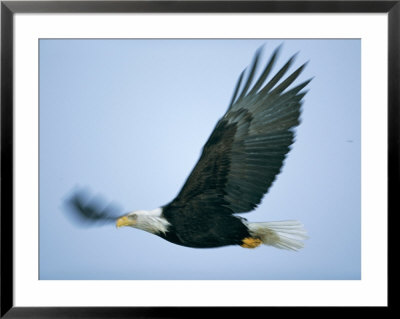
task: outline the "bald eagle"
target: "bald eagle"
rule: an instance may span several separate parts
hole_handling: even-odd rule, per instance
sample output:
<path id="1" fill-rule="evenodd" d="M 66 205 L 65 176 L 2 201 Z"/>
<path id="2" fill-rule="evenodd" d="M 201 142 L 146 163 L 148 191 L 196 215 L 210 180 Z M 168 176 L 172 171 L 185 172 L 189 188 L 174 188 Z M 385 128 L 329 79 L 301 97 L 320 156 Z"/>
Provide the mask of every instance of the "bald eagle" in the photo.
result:
<path id="1" fill-rule="evenodd" d="M 254 79 L 262 51 L 262 47 L 257 50 L 249 68 L 244 70 L 240 75 L 227 111 L 218 122 L 205 144 L 199 159 L 177 196 L 169 203 L 156 209 L 148 211 L 142 210 L 133 211 L 123 215 L 113 216 L 110 208 L 101 208 L 96 201 L 88 201 L 82 192 L 76 191 L 67 200 L 68 207 L 83 220 L 91 223 L 112 221 L 118 227 L 129 226 L 152 233 L 172 243 L 192 248 L 206 248 L 236 245 L 246 248 L 254 248 L 263 244 L 285 249 L 297 250 L 303 247 L 303 241 L 307 236 L 302 224 L 297 221 L 259 222 L 250 222 L 236 214 L 249 212 L 255 209 L 269 189 L 282 168 L 286 156 L 294 140 L 294 129 L 299 123 L 302 101 L 306 93 L 303 89 L 307 86 L 311 79 L 289 88 L 303 70 L 307 63 L 302 65 L 289 75 L 285 75 L 295 59 L 295 54 L 267 81 L 275 64 L 281 47 L 275 49 L 258 78 Z"/>

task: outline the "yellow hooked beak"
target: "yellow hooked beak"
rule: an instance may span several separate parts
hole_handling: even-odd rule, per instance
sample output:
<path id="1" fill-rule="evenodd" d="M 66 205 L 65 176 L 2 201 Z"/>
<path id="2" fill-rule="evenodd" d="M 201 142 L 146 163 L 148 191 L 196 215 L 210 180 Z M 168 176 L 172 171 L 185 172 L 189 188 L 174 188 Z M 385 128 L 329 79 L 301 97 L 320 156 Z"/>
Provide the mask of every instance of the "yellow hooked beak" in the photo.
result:
<path id="1" fill-rule="evenodd" d="M 119 228 L 125 226 L 134 226 L 136 224 L 136 220 L 132 219 L 127 216 L 123 216 L 119 218 L 118 218 L 116 222 L 116 227 Z"/>

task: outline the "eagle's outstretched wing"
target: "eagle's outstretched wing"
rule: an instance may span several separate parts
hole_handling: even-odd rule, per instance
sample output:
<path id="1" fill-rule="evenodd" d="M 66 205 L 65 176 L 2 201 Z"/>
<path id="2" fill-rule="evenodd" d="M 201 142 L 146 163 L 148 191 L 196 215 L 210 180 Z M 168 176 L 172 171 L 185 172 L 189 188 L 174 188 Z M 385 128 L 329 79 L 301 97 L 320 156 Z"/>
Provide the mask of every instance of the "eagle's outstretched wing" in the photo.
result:
<path id="1" fill-rule="evenodd" d="M 230 213 L 240 213 L 252 211 L 260 202 L 281 170 L 285 158 L 294 140 L 294 134 L 293 130 L 299 123 L 300 109 L 305 92 L 302 91 L 311 80 L 306 81 L 290 89 L 287 89 L 296 79 L 307 64 L 301 66 L 286 78 L 283 77 L 294 61 L 295 55 L 267 82 L 265 82 L 276 60 L 280 48 L 277 47 L 257 81 L 252 85 L 260 55 L 262 50 L 258 50 L 248 73 L 246 81 L 242 84 L 245 69 L 240 76 L 228 109 L 224 116 L 220 119 L 203 148 L 200 158 L 177 197 L 168 205 L 172 207 L 181 207 L 202 209 Z"/>

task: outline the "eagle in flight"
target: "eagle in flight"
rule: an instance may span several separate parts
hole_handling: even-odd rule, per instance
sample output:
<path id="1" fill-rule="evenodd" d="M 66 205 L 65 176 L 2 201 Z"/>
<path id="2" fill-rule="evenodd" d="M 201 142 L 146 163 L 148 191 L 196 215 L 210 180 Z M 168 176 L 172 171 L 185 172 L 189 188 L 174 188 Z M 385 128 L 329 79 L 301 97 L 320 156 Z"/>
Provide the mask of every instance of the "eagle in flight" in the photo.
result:
<path id="1" fill-rule="evenodd" d="M 281 47 L 276 48 L 257 79 L 255 75 L 262 51 L 262 47 L 257 51 L 249 68 L 244 70 L 240 75 L 227 111 L 218 122 L 205 144 L 199 159 L 179 193 L 170 203 L 153 210 L 136 210 L 123 215 L 116 215 L 110 207 L 102 208 L 97 200 L 89 200 L 83 191 L 75 191 L 66 201 L 68 211 L 87 223 L 112 222 L 118 227 L 128 226 L 149 232 L 175 244 L 196 248 L 206 248 L 236 245 L 246 248 L 254 248 L 262 244 L 284 249 L 297 250 L 303 247 L 303 240 L 307 238 L 306 233 L 301 223 L 293 220 L 272 222 L 249 222 L 237 214 L 249 212 L 255 209 L 269 189 L 282 168 L 286 156 L 294 140 L 294 129 L 299 123 L 302 100 L 306 93 L 303 89 L 308 85 L 311 79 L 289 88 L 305 68 L 306 62 L 289 75 L 284 76 L 293 63 L 296 55 L 290 58 L 275 74 L 270 75 Z"/>

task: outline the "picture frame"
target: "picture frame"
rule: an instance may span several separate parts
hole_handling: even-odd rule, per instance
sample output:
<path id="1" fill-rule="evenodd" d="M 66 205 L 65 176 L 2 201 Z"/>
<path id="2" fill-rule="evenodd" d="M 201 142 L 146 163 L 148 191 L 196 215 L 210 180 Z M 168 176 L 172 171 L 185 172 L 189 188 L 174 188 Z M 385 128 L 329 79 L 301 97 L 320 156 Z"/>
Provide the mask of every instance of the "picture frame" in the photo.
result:
<path id="1" fill-rule="evenodd" d="M 28 318 L 32 317 L 49 318 L 153 318 L 188 317 L 194 315 L 206 315 L 225 316 L 229 310 L 239 315 L 260 311 L 264 311 L 263 307 L 241 307 L 237 308 L 215 307 L 14 307 L 14 296 L 13 280 L 14 276 L 13 251 L 14 228 L 13 219 L 13 162 L 13 127 L 14 123 L 13 112 L 13 76 L 14 72 L 13 57 L 13 24 L 14 14 L 21 13 L 118 13 L 123 12 L 146 13 L 221 13 L 225 12 L 254 13 L 258 12 L 285 13 L 303 12 L 310 13 L 388 13 L 388 127 L 389 131 L 388 146 L 388 214 L 397 209 L 397 190 L 399 186 L 399 150 L 398 146 L 399 134 L 398 123 L 399 117 L 400 65 L 399 61 L 400 35 L 400 1 L 2 1 L 1 8 L 1 154 L 1 317 L 10 318 Z M 308 307 L 287 307 L 285 311 L 298 314 L 303 311 L 309 311 Z M 390 297 L 387 307 L 381 310 L 390 309 Z"/>

